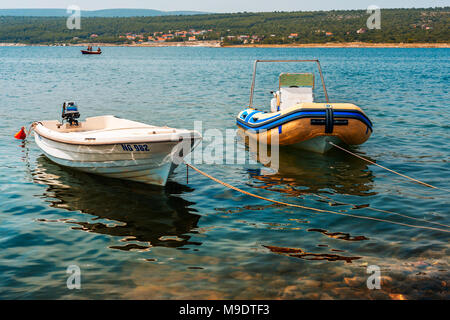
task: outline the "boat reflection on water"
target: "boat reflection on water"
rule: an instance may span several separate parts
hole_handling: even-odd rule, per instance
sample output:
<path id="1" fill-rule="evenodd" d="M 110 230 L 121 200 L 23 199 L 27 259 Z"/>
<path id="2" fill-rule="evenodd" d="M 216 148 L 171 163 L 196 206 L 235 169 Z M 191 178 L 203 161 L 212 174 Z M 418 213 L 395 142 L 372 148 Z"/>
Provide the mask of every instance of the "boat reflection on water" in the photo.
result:
<path id="1" fill-rule="evenodd" d="M 369 196 L 377 194 L 372 190 L 374 178 L 372 172 L 364 161 L 336 150 L 331 150 L 325 155 L 317 154 L 286 147 L 279 149 L 279 162 L 278 171 L 274 174 L 264 174 L 262 170 L 248 170 L 251 177 L 264 183 L 265 184 L 254 184 L 253 187 L 267 189 L 296 196 L 307 194 L 326 193 L 330 194 L 334 193 L 347 195 L 364 196 Z M 257 161 L 264 163 L 268 161 L 263 161 L 258 157 Z"/>
<path id="2" fill-rule="evenodd" d="M 368 204 L 353 205 L 341 201 L 347 198 L 339 196 L 360 196 L 365 197 L 377 194 L 373 190 L 374 177 L 366 163 L 359 159 L 335 150 L 331 150 L 325 155 L 298 150 L 293 148 L 286 147 L 279 149 L 279 170 L 274 174 L 266 174 L 271 172 L 269 163 L 264 168 L 255 170 L 248 170 L 249 174 L 253 179 L 252 187 L 276 192 L 298 198 L 307 196 L 314 201 L 324 202 L 331 206 L 351 205 L 351 209 L 367 208 Z M 370 240 L 365 235 L 342 232 L 342 229 L 351 230 L 351 226 L 334 225 L 334 230 L 328 230 L 321 228 L 304 228 L 313 237 L 313 233 L 319 233 L 330 238 L 337 239 L 340 243 L 334 243 L 332 247 L 323 243 L 323 237 L 317 238 L 317 245 L 321 249 L 310 250 L 288 247 L 280 243 L 276 245 L 264 245 L 270 252 L 304 260 L 322 260 L 331 262 L 342 261 L 350 263 L 363 257 L 357 254 L 351 254 L 351 247 L 342 242 L 350 243 Z M 256 158 L 256 153 L 251 153 L 259 163 L 267 163 L 267 158 Z M 340 208 L 339 212 L 345 212 L 350 208 Z M 309 223 L 309 220 L 302 219 L 300 223 Z M 299 241 L 299 247 L 303 242 Z"/>
<path id="3" fill-rule="evenodd" d="M 37 160 L 37 166 L 32 173 L 34 182 L 48 186 L 43 196 L 48 199 L 51 207 L 62 208 L 71 211 L 77 211 L 96 216 L 92 221 L 103 219 L 116 221 L 118 223 L 92 222 L 76 221 L 72 219 L 63 219 L 57 220 L 75 224 L 75 229 L 121 237 L 123 241 L 129 243 L 122 246 L 115 246 L 111 248 L 124 250 L 137 249 L 146 249 L 152 246 L 179 247 L 189 244 L 201 244 L 189 241 L 191 237 L 187 234 L 197 227 L 200 216 L 190 207 L 193 203 L 187 201 L 175 195 L 191 191 L 189 187 L 170 182 L 165 189 L 155 187 L 139 183 L 105 178 L 63 168 L 40 156 Z M 143 245 L 130 242 L 136 242 L 147 243 Z"/>

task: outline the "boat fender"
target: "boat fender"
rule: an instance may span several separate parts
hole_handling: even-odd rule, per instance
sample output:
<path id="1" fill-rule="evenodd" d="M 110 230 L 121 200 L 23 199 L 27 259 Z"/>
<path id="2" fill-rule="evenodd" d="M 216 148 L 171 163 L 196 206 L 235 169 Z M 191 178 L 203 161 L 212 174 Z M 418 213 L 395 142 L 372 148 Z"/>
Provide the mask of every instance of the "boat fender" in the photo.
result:
<path id="1" fill-rule="evenodd" d="M 22 126 L 19 132 L 17 132 L 14 136 L 14 138 L 21 140 L 25 140 L 27 136 L 26 131 L 25 133 L 25 128 Z"/>
<path id="2" fill-rule="evenodd" d="M 325 116 L 325 133 L 332 133 L 334 128 L 334 113 L 332 107 L 329 105 L 327 105 Z"/>

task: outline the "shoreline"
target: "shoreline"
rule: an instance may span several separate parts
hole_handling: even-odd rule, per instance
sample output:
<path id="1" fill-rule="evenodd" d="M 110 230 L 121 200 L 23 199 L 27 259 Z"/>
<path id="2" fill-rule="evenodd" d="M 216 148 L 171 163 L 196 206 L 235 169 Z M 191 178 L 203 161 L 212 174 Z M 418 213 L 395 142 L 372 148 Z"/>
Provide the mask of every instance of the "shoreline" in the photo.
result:
<path id="1" fill-rule="evenodd" d="M 252 44 L 230 45 L 223 45 L 218 41 L 196 41 L 194 42 L 172 42 L 152 43 L 130 44 L 95 43 L 84 43 L 70 44 L 66 43 L 56 44 L 35 44 L 13 43 L 0 43 L 0 47 L 14 47 L 37 46 L 52 46 L 83 47 L 90 45 L 94 47 L 176 47 L 203 47 L 226 48 L 450 48 L 450 43 L 376 43 L 354 42 L 349 42 L 337 43 L 333 42 L 323 43 L 285 44 Z"/>
<path id="2" fill-rule="evenodd" d="M 293 44 L 253 44 L 231 45 L 224 45 L 221 47 L 237 48 L 241 47 L 248 48 L 450 48 L 450 43 L 377 43 L 355 42 L 343 42 L 339 43 L 335 42 L 329 42 L 327 43 L 315 43 Z"/>
<path id="3" fill-rule="evenodd" d="M 165 42 L 133 44 L 125 44 L 105 43 L 89 42 L 72 44 L 70 43 L 41 44 L 35 44 L 13 43 L 0 43 L 0 47 L 20 47 L 29 46 L 62 47 L 85 47 L 89 46 L 96 47 L 221 47 L 220 42 L 218 41 L 195 41 L 191 42 Z"/>

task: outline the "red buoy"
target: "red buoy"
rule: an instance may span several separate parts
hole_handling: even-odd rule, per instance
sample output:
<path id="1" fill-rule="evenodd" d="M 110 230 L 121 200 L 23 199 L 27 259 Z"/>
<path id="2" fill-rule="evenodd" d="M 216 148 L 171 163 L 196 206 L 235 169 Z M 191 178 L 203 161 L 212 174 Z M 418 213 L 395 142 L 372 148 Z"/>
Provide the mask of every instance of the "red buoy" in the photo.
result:
<path id="1" fill-rule="evenodd" d="M 21 130 L 14 135 L 15 138 L 17 139 L 24 140 L 26 137 L 25 128 L 22 126 Z"/>

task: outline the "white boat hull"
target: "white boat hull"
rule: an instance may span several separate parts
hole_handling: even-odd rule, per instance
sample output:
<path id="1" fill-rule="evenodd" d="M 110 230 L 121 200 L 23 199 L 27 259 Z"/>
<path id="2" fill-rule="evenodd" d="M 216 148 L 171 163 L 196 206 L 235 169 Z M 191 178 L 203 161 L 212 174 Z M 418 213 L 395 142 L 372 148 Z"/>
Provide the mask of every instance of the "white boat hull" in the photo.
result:
<path id="1" fill-rule="evenodd" d="M 169 175 L 179 163 L 173 162 L 173 155 L 181 150 L 181 146 L 182 142 L 178 141 L 154 142 L 141 142 L 128 144 L 84 145 L 71 144 L 55 141 L 44 137 L 35 132 L 35 139 L 36 143 L 48 158 L 57 164 L 85 172 L 101 175 L 106 177 L 123 179 L 161 186 L 165 185 Z M 144 150 L 135 150 L 134 145 L 139 146 L 146 146 Z M 195 145 L 190 144 L 189 153 Z"/>

